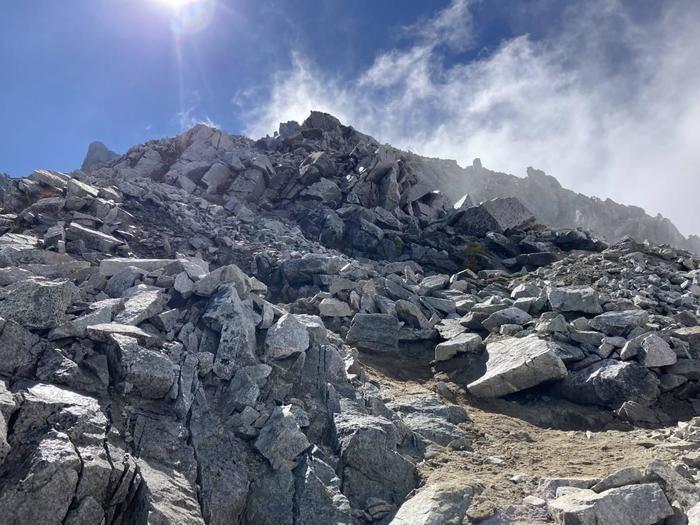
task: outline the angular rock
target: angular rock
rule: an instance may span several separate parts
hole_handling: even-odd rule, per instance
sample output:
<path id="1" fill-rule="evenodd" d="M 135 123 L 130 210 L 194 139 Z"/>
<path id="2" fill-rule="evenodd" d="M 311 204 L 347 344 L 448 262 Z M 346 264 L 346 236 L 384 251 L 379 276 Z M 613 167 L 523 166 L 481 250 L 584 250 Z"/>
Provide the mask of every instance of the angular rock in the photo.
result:
<path id="1" fill-rule="evenodd" d="M 646 311 L 642 310 L 629 310 L 625 311 L 612 311 L 604 313 L 595 317 L 589 321 L 590 327 L 609 336 L 627 336 L 633 328 L 645 326 L 648 321 L 648 315 Z"/>
<path id="2" fill-rule="evenodd" d="M 542 340 L 533 335 L 520 339 L 510 337 L 487 345 L 488 360 L 485 374 L 481 377 L 467 386 L 471 394 L 480 397 L 499 397 L 532 387 L 544 382 L 563 379 L 567 374 L 567 370 L 562 360 L 557 355 L 555 343 Z"/>
<path id="3" fill-rule="evenodd" d="M 650 334 L 643 339 L 641 343 L 641 349 L 638 358 L 640 363 L 649 368 L 654 367 L 660 367 L 672 365 L 677 362 L 677 355 L 671 348 L 667 342 L 656 334 Z"/>
<path id="4" fill-rule="evenodd" d="M 44 329 L 56 327 L 64 321 L 66 309 L 71 305 L 76 289 L 74 285 L 67 281 L 50 281 L 37 278 L 20 280 L 0 290 L 0 317 L 17 322 L 30 329 Z"/>
<path id="5" fill-rule="evenodd" d="M 268 359 L 282 359 L 292 355 L 304 352 L 308 349 L 310 342 L 309 334 L 306 326 L 302 323 L 292 314 L 285 314 L 269 329 L 265 339 L 265 354 Z"/>
<path id="6" fill-rule="evenodd" d="M 478 334 L 468 333 L 461 333 L 449 340 L 439 344 L 435 348 L 435 361 L 443 361 L 448 360 L 460 353 L 469 353 L 481 350 L 482 344 L 482 339 Z"/>
<path id="7" fill-rule="evenodd" d="M 430 482 L 404 503 L 390 522 L 390 525 L 427 525 L 454 524 L 462 523 L 466 520 L 467 512 L 472 502 L 472 498 L 476 492 L 474 488 L 469 486 L 457 486 L 448 482 Z"/>
<path id="8" fill-rule="evenodd" d="M 571 491 L 566 494 L 548 502 L 550 512 L 558 523 L 566 524 L 570 523 L 582 525 L 614 524 L 619 525 L 655 525 L 674 513 L 666 497 L 658 485 L 654 483 L 648 483 L 639 485 L 632 485 L 608 490 L 598 494 L 591 490 L 581 489 Z"/>
<path id="9" fill-rule="evenodd" d="M 346 342 L 350 344 L 366 350 L 381 352 L 392 352 L 398 350 L 399 332 L 400 326 L 398 320 L 394 316 L 387 314 L 367 314 L 359 313 L 354 316 L 346 337 Z"/>
<path id="10" fill-rule="evenodd" d="M 114 334 L 110 337 L 114 342 L 113 351 L 110 356 L 111 366 L 127 384 L 124 388 L 128 393 L 131 387 L 135 388 L 141 397 L 152 399 L 160 399 L 165 398 L 175 383 L 176 375 L 176 367 L 166 356 L 159 352 L 141 347 L 136 339 L 124 335 Z"/>
<path id="11" fill-rule="evenodd" d="M 579 312 L 593 314 L 600 314 L 603 310 L 600 304 L 598 294 L 592 287 L 582 286 L 570 287 L 551 287 L 547 288 L 547 297 L 553 310 L 564 312 Z"/>
<path id="12" fill-rule="evenodd" d="M 347 317 L 352 315 L 352 311 L 350 307 L 346 302 L 333 298 L 324 298 L 319 305 L 319 312 L 322 317 Z"/>
<path id="13" fill-rule="evenodd" d="M 514 307 L 510 307 L 498 311 L 492 314 L 482 322 L 483 327 L 492 332 L 497 332 L 501 326 L 507 324 L 522 325 L 528 322 L 533 318 L 530 315 L 519 308 Z"/>
<path id="14" fill-rule="evenodd" d="M 285 467 L 293 468 L 297 465 L 296 458 L 310 446 L 308 439 L 301 431 L 290 405 L 276 407 L 255 441 L 255 447 L 270 463 L 275 470 Z"/>
<path id="15" fill-rule="evenodd" d="M 655 375 L 643 366 L 633 362 L 624 362 L 608 359 L 603 359 L 585 368 L 574 371 L 570 371 L 565 380 L 556 386 L 558 393 L 564 397 L 578 403 L 585 403 L 598 405 L 614 409 L 619 408 L 625 401 L 632 399 L 647 405 L 654 401 L 659 395 L 659 382 Z"/>

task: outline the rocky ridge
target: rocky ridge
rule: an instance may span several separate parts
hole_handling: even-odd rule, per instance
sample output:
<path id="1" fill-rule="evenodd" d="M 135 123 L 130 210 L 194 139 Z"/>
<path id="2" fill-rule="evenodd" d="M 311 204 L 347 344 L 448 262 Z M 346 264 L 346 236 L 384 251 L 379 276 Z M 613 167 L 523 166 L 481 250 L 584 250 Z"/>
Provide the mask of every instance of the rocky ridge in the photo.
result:
<path id="1" fill-rule="evenodd" d="M 699 511 L 698 457 L 700 393 L 700 261 L 687 252 L 626 239 L 610 246 L 582 230 L 545 228 L 517 198 L 500 198 L 476 205 L 467 198 L 457 204 L 436 189 L 446 175 L 431 161 L 381 144 L 328 115 L 315 112 L 302 124 L 284 123 L 276 137 L 254 141 L 200 125 L 180 136 L 150 142 L 70 174 L 38 169 L 27 179 L 6 179 L 0 190 L 0 508 L 10 523 L 318 524 L 325 523 L 696 523 Z M 517 495 L 485 466 L 511 465 L 492 453 L 510 446 L 481 424 L 484 413 L 500 426 L 515 414 L 544 440 L 560 432 L 583 432 L 596 441 L 613 432 L 619 443 L 644 442 L 644 451 L 610 463 L 611 470 L 586 477 L 536 468 L 506 481 L 523 488 Z M 520 448 L 533 439 L 524 432 L 514 436 Z"/>

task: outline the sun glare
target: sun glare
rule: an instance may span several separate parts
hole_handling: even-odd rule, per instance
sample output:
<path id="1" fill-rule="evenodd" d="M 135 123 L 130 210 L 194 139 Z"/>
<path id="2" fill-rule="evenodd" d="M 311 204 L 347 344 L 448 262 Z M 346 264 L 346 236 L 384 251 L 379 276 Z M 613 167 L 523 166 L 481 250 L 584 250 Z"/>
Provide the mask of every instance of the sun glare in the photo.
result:
<path id="1" fill-rule="evenodd" d="M 179 10 L 189 5 L 197 2 L 199 0 L 157 0 L 161 3 L 175 10 Z"/>

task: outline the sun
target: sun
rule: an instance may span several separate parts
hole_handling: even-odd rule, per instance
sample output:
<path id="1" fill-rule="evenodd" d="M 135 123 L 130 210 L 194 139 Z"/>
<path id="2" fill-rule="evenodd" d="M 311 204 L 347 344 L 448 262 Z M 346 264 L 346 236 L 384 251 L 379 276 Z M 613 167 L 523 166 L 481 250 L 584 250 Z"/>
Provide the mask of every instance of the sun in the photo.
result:
<path id="1" fill-rule="evenodd" d="M 196 3 L 201 0 L 157 0 L 161 3 L 169 7 L 174 10 L 178 11 L 191 4 Z"/>

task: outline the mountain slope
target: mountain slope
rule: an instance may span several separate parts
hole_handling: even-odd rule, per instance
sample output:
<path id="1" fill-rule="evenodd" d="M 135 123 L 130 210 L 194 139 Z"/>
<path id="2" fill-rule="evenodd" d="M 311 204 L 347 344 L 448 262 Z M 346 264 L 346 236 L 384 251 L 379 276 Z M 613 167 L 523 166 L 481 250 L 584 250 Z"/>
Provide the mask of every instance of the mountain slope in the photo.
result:
<path id="1" fill-rule="evenodd" d="M 700 260 L 684 251 L 626 240 L 609 246 L 584 231 L 541 226 L 516 198 L 497 199 L 455 209 L 434 184 L 446 175 L 446 165 L 384 146 L 327 115 L 314 113 L 301 125 L 286 124 L 281 136 L 254 141 L 205 126 L 131 148 L 124 156 L 71 174 L 39 169 L 26 179 L 4 179 L 0 198 L 0 513 L 8 523 L 277 525 L 482 523 L 606 523 L 654 524 L 690 521 L 700 508 L 700 475 L 696 451 L 700 438 Z"/>

